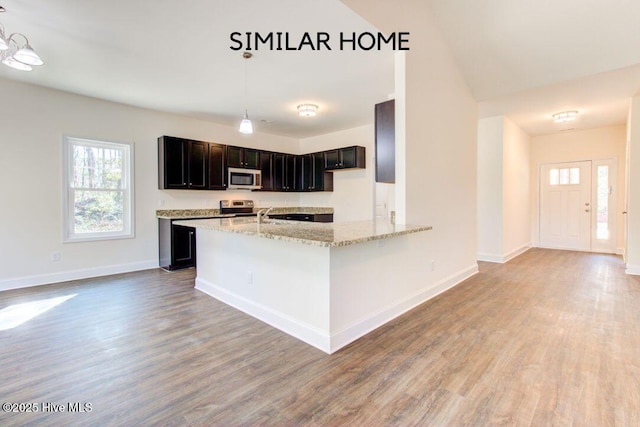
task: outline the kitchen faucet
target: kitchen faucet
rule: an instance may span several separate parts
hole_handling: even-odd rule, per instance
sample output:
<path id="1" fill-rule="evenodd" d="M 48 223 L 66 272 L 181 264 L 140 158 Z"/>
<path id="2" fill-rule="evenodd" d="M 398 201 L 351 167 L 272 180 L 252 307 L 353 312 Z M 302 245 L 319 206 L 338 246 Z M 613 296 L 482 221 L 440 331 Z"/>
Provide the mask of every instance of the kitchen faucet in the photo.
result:
<path id="1" fill-rule="evenodd" d="M 261 224 L 264 219 L 268 218 L 268 214 L 270 213 L 273 208 L 274 207 L 270 207 L 267 209 L 262 209 L 257 212 L 257 223 L 260 224 Z"/>

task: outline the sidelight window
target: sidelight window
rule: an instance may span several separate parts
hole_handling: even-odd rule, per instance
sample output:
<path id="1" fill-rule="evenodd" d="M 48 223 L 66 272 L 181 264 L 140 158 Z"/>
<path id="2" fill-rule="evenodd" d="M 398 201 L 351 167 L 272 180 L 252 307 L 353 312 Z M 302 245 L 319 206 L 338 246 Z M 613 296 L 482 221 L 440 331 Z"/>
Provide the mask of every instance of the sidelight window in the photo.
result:
<path id="1" fill-rule="evenodd" d="M 133 144 L 98 141 L 66 137 L 63 143 L 65 193 L 64 236 L 66 241 L 96 240 L 133 237 Z"/>
<path id="2" fill-rule="evenodd" d="M 612 188 L 609 182 L 609 165 L 599 165 L 597 168 L 597 181 L 596 185 L 597 193 L 597 205 L 596 228 L 596 238 L 600 240 L 606 240 L 610 238 L 609 221 L 609 200 L 612 190 Z"/>

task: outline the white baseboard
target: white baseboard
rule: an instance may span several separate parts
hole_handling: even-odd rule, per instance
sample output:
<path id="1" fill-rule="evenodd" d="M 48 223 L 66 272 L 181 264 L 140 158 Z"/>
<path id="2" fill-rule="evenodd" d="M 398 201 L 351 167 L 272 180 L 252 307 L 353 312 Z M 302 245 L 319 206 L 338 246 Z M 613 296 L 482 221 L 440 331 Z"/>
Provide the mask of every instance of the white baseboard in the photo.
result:
<path id="1" fill-rule="evenodd" d="M 6 279 L 0 280 L 0 291 L 30 287 L 42 285 L 58 283 L 67 281 L 83 279 L 136 271 L 158 268 L 158 259 L 153 259 L 134 263 L 105 266 L 76 270 L 72 270 L 45 274 Z"/>
<path id="2" fill-rule="evenodd" d="M 522 254 L 531 249 L 532 245 L 530 244 L 526 244 L 506 254 L 501 255 L 481 253 L 477 253 L 477 260 L 480 261 L 490 262 L 497 263 L 505 263 Z"/>
<path id="3" fill-rule="evenodd" d="M 501 263 L 505 261 L 503 261 L 503 256 L 501 255 L 493 254 L 481 253 L 477 253 L 476 257 L 478 261 L 497 263 Z"/>
<path id="4" fill-rule="evenodd" d="M 388 306 L 356 322 L 343 330 L 335 332 L 325 331 L 240 296 L 200 278 L 196 278 L 196 284 L 195 288 L 284 332 L 329 354 L 334 352 L 415 307 L 460 283 L 478 272 L 478 266 L 475 264 L 463 270 L 441 280 L 432 287 Z"/>
<path id="5" fill-rule="evenodd" d="M 472 276 L 478 273 L 478 265 L 475 264 L 443 279 L 436 283 L 433 287 L 419 292 L 400 301 L 397 301 L 382 309 L 360 320 L 340 331 L 331 334 L 331 353 L 332 353 L 410 310 L 455 286 Z"/>
<path id="6" fill-rule="evenodd" d="M 508 253 L 503 256 L 504 261 L 502 262 L 507 262 L 531 249 L 532 245 L 530 244 L 526 244 Z"/>
<path id="7" fill-rule="evenodd" d="M 620 255 L 624 257 L 625 253 L 625 248 L 623 247 L 617 247 L 615 251 L 615 252 L 616 255 Z"/>
<path id="8" fill-rule="evenodd" d="M 626 268 L 625 273 L 629 275 L 640 275 L 640 265 L 627 265 Z"/>

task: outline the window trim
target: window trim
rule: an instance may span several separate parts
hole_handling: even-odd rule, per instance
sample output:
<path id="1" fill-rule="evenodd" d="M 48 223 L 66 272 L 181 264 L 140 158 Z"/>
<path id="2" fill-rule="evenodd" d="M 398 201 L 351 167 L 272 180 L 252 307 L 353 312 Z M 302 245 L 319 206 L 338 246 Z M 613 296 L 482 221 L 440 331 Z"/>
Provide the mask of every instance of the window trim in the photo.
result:
<path id="1" fill-rule="evenodd" d="M 87 138 L 64 135 L 62 143 L 62 179 L 63 201 L 62 211 L 63 226 L 62 230 L 64 243 L 127 239 L 135 237 L 135 156 L 135 143 L 114 141 L 105 141 Z M 74 221 L 73 217 L 72 194 L 73 190 L 71 186 L 72 178 L 72 162 L 70 157 L 72 153 L 71 147 L 77 143 L 88 146 L 125 148 L 125 152 L 124 167 L 124 175 L 123 180 L 128 184 L 124 190 L 124 204 L 123 209 L 124 231 L 112 232 L 73 233 Z"/>

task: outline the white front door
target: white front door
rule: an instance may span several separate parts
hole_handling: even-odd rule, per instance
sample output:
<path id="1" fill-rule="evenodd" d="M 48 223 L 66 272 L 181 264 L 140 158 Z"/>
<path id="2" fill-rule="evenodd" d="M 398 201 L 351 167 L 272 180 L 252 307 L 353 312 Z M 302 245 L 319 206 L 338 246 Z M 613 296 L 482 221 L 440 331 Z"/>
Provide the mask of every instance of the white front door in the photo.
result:
<path id="1" fill-rule="evenodd" d="M 540 183 L 540 246 L 544 247 L 587 251 L 591 250 L 591 161 L 582 161 L 569 163 L 547 164 L 541 166 Z"/>

